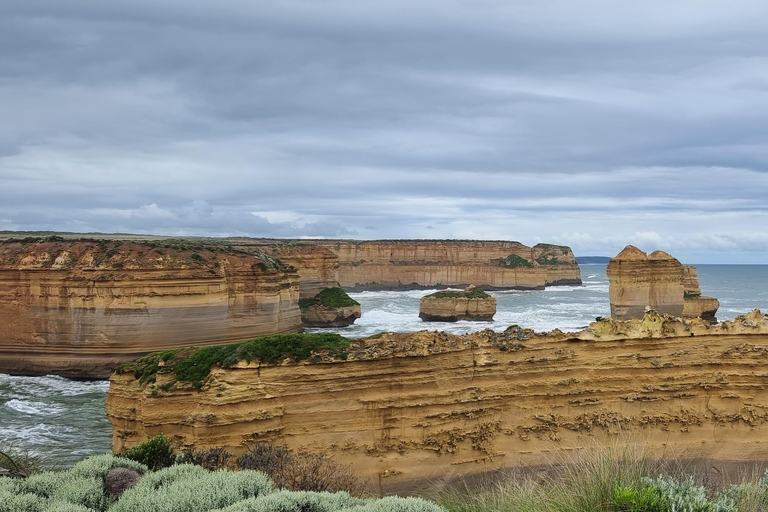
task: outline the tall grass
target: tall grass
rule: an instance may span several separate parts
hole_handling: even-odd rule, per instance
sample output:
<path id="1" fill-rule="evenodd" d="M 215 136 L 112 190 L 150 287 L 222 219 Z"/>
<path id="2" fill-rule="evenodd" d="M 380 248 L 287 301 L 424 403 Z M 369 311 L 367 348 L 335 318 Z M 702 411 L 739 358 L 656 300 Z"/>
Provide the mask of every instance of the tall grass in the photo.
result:
<path id="1" fill-rule="evenodd" d="M 660 473 L 660 464 L 636 445 L 616 445 L 590 448 L 568 458 L 552 461 L 551 468 L 544 476 L 519 472 L 508 476 L 498 481 L 443 491 L 437 499 L 450 512 L 555 512 L 616 511 L 614 502 L 617 489 L 623 488 L 640 489 L 647 487 L 642 478 Z"/>

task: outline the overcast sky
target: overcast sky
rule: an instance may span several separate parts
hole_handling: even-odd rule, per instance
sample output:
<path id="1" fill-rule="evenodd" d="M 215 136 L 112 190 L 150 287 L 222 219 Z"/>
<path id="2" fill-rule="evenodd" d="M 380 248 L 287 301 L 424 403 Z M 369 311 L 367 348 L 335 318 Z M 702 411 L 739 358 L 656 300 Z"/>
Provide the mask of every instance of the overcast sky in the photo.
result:
<path id="1" fill-rule="evenodd" d="M 768 263 L 768 1 L 398 0 L 203 0 L 1 0 L 0 5 L 0 229 L 127 232 L 185 235 L 314 236 L 356 238 L 464 238 L 517 240 L 530 245 L 543 241 L 570 245 L 578 255 L 614 255 L 628 242 L 648 251 L 662 248 L 688 263 L 725 262 Z"/>

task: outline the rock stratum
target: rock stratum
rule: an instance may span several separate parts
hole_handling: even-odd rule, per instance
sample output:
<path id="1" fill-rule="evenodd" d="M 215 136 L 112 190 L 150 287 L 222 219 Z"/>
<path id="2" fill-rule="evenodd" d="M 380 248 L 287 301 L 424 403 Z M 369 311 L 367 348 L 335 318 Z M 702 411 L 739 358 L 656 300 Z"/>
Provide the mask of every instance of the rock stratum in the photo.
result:
<path id="1" fill-rule="evenodd" d="M 319 269 L 321 265 L 314 251 L 325 255 L 326 272 L 314 271 L 315 275 L 325 276 L 317 279 L 318 286 L 326 287 L 339 286 L 348 291 L 422 289 L 448 287 L 463 287 L 473 284 L 485 289 L 539 289 L 554 285 L 581 285 L 580 269 L 569 247 L 545 244 L 528 247 L 518 242 L 500 241 L 440 240 L 381 240 L 369 241 L 304 239 L 300 240 L 254 239 L 228 239 L 237 248 L 254 249 L 272 254 L 297 267 L 303 276 L 308 263 L 302 263 L 302 257 Z M 316 293 L 314 289 L 301 295 L 308 298 Z M 289 252 L 295 259 L 287 259 L 281 251 Z M 336 259 L 326 256 L 328 252 Z"/>
<path id="2" fill-rule="evenodd" d="M 497 302 L 495 298 L 471 285 L 463 291 L 441 291 L 425 296 L 420 299 L 419 317 L 424 321 L 433 322 L 455 322 L 460 320 L 481 321 L 492 321 L 496 311 Z"/>
<path id="3" fill-rule="evenodd" d="M 702 296 L 696 267 L 683 265 L 674 257 L 663 251 L 654 251 L 649 255 L 634 246 L 629 245 L 610 261 L 607 268 L 607 274 L 609 278 L 609 298 L 612 318 L 622 320 L 633 318 L 642 318 L 648 308 L 654 309 L 662 313 L 674 316 L 693 317 L 701 317 L 714 322 L 719 303 L 715 298 Z"/>
<path id="4" fill-rule="evenodd" d="M 596 440 L 630 439 L 666 456 L 705 457 L 710 461 L 768 460 L 768 318 L 758 311 L 715 325 L 701 319 L 678 319 L 652 312 L 639 319 L 622 322 L 601 318 L 579 333 L 552 332 L 539 334 L 514 326 L 501 333 L 488 330 L 462 336 L 426 331 L 405 334 L 389 333 L 353 341 L 341 352 L 318 351 L 304 363 L 286 359 L 275 364 L 240 361 L 227 368 L 214 367 L 199 391 L 161 368 L 155 384 L 140 383 L 132 371 L 112 375 L 106 412 L 113 425 L 113 449 L 119 451 L 163 432 L 182 445 L 200 448 L 225 447 L 239 454 L 246 443 L 271 442 L 296 450 L 325 450 L 342 462 L 350 464 L 380 492 L 405 492 L 418 485 L 512 466 L 550 464 L 562 453 L 593 447 Z"/>
<path id="5" fill-rule="evenodd" d="M 166 247 L 160 242 L 149 244 L 102 240 L 67 240 L 54 237 L 44 240 L 0 241 L 0 372 L 30 375 L 50 373 L 79 378 L 107 378 L 119 363 L 156 350 L 194 345 L 207 345 L 246 340 L 264 334 L 302 330 L 298 306 L 299 282 L 296 270 L 268 257 L 206 247 Z"/>

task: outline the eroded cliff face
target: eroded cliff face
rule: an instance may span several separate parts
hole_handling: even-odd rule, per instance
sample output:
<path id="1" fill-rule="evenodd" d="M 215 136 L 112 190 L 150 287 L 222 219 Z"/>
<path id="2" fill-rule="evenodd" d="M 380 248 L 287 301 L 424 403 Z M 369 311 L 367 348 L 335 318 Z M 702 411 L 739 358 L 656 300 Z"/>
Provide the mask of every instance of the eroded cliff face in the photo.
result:
<path id="1" fill-rule="evenodd" d="M 567 284 L 581 284 L 580 270 L 569 247 L 541 244 L 532 248 L 516 242 L 445 240 L 398 240 L 364 241 L 312 240 L 313 244 L 329 249 L 338 256 L 340 285 L 347 290 L 410 289 L 474 285 L 487 289 L 540 289 L 550 285 Z"/>
<path id="2" fill-rule="evenodd" d="M 308 244 L 300 241 L 287 241 L 281 242 L 272 240 L 266 243 L 262 240 L 256 239 L 239 238 L 230 240 L 234 247 L 241 250 L 262 252 L 277 258 L 281 261 L 296 268 L 298 272 L 300 281 L 300 298 L 307 298 L 313 297 L 322 290 L 339 286 L 339 264 L 337 255 L 328 249 L 320 246 Z"/>
<path id="3" fill-rule="evenodd" d="M 715 314 L 720 305 L 716 298 L 701 296 L 697 269 L 693 266 L 684 266 L 675 258 L 663 251 L 655 251 L 649 255 L 632 245 L 626 247 L 615 257 L 610 260 L 607 271 L 610 283 L 609 296 L 612 318 L 620 320 L 643 317 L 647 307 L 672 316 L 702 317 L 715 322 Z"/>
<path id="4" fill-rule="evenodd" d="M 55 240 L 46 241 L 0 242 L 0 372 L 30 375 L 50 373 L 80 378 L 107 378 L 117 364 L 145 353 L 169 348 L 243 341 L 264 334 L 298 331 L 302 329 L 298 305 L 298 277 L 295 270 L 274 260 L 235 252 L 215 252 L 203 248 L 181 249 L 119 241 Z"/>
<path id="5" fill-rule="evenodd" d="M 171 375 L 159 373 L 156 385 L 139 385 L 131 372 L 112 376 L 106 411 L 113 424 L 113 449 L 120 450 L 164 432 L 180 444 L 198 447 L 225 447 L 239 454 L 244 444 L 265 441 L 295 449 L 324 450 L 370 479 L 372 487 L 382 492 L 410 491 L 420 482 L 432 482 L 512 466 L 552 463 L 560 453 L 593 447 L 595 440 L 632 439 L 660 453 L 712 460 L 766 460 L 768 449 L 768 318 L 757 311 L 714 326 L 700 319 L 677 319 L 653 313 L 623 323 L 604 318 L 579 333 L 552 332 L 541 334 L 515 327 L 499 334 L 489 330 L 462 336 L 427 331 L 405 334 L 392 333 L 351 342 L 344 362 L 319 352 L 312 363 L 259 364 L 242 362 L 229 369 L 216 368 L 200 392 L 181 382 L 162 390 Z"/>

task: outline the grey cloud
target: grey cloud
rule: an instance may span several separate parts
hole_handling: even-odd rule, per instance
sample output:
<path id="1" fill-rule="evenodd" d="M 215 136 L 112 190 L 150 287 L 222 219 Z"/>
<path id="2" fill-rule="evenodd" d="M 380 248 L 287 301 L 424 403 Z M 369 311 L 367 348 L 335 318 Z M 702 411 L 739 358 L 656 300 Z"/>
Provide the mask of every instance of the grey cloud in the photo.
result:
<path id="1" fill-rule="evenodd" d="M 731 235 L 732 226 L 752 224 L 766 209 L 768 149 L 763 136 L 768 130 L 768 39 L 763 26 L 768 3 L 743 1 L 737 7 L 717 2 L 526 2 L 370 1 L 366 2 L 147 0 L 103 2 L 5 0 L 0 9 L 0 115 L 5 121 L 0 128 L 0 227 L 15 229 L 80 229 L 162 231 L 192 234 L 238 233 L 257 236 L 484 237 L 536 240 L 571 236 L 583 251 L 613 249 L 613 238 L 651 231 L 682 248 L 691 239 L 740 240 L 734 250 L 753 247 L 765 252 L 760 224 Z M 303 222 L 271 222 L 251 212 L 290 211 Z"/>

